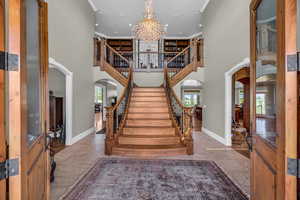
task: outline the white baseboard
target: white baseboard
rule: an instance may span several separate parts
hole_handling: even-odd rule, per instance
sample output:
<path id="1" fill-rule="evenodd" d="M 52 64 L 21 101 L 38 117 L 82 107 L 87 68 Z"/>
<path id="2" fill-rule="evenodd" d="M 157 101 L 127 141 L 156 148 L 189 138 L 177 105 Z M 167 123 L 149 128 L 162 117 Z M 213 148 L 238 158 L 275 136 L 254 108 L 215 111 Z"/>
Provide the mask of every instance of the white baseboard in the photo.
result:
<path id="1" fill-rule="evenodd" d="M 203 127 L 202 128 L 202 132 L 206 134 L 216 140 L 224 145 L 228 146 L 232 146 L 231 145 L 230 143 L 229 145 L 226 139 L 211 131 Z"/>
<path id="2" fill-rule="evenodd" d="M 72 145 L 76 143 L 87 136 L 95 132 L 95 128 L 93 127 L 85 131 L 74 137 L 72 137 L 71 142 L 70 146 L 71 145 Z"/>

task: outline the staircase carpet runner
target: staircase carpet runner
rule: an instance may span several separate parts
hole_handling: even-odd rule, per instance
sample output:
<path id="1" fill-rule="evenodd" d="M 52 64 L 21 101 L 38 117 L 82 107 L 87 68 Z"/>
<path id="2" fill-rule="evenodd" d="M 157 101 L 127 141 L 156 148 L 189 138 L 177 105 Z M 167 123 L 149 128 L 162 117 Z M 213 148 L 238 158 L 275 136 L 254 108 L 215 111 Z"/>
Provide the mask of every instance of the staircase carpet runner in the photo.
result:
<path id="1" fill-rule="evenodd" d="M 106 200 L 197 200 L 248 200 L 248 198 L 213 161 L 168 160 L 144 160 L 124 159 L 112 158 L 110 159 L 99 159 L 96 163 L 62 198 L 65 200 L 85 200 L 89 199 Z"/>

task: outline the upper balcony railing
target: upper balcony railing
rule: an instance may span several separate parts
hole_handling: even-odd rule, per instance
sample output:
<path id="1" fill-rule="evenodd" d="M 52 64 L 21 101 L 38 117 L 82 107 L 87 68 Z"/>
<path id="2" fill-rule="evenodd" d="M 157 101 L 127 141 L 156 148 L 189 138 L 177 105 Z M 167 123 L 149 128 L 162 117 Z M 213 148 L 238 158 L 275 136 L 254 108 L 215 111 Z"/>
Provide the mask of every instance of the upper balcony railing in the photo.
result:
<path id="1" fill-rule="evenodd" d="M 102 55 L 107 63 L 108 63 L 121 73 L 126 72 L 128 75 L 128 69 L 132 66 L 134 71 L 145 71 L 149 72 L 154 71 L 162 71 L 166 65 L 169 72 L 169 76 L 172 77 L 184 68 L 193 62 L 195 64 L 195 68 L 203 66 L 203 39 L 200 40 L 194 40 L 185 48 L 180 52 L 164 51 L 158 50 L 154 52 L 150 51 L 146 51 L 142 52 L 138 51 L 125 51 L 123 50 L 119 51 L 119 48 L 110 46 L 106 41 L 107 40 L 102 40 L 100 45 L 96 41 L 95 46 L 95 65 L 99 65 L 100 59 Z M 105 48 L 101 51 L 99 51 L 99 47 Z"/>

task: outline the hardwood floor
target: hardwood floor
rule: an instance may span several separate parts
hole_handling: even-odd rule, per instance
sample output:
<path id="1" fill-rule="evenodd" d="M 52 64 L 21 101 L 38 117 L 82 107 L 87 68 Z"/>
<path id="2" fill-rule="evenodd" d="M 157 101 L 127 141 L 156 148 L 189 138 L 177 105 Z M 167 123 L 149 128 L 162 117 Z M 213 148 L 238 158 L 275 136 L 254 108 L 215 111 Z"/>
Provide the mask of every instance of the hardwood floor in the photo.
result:
<path id="1" fill-rule="evenodd" d="M 96 161 L 100 158 L 106 157 L 104 154 L 104 135 L 99 135 L 93 134 L 88 136 L 79 142 L 69 147 L 58 153 L 55 157 L 57 164 L 56 176 L 55 180 L 51 185 L 51 200 L 58 200 L 65 192 L 69 190 L 72 185 L 90 168 L 91 168 Z M 164 157 L 160 157 L 160 159 L 174 159 L 197 160 L 211 160 L 216 162 L 234 182 L 239 187 L 247 194 L 250 195 L 250 164 L 249 160 L 232 149 L 225 146 L 206 135 L 196 131 L 193 135 L 195 146 L 195 154 L 191 156 L 184 155 L 182 156 Z M 118 157 L 117 155 L 112 157 Z"/>

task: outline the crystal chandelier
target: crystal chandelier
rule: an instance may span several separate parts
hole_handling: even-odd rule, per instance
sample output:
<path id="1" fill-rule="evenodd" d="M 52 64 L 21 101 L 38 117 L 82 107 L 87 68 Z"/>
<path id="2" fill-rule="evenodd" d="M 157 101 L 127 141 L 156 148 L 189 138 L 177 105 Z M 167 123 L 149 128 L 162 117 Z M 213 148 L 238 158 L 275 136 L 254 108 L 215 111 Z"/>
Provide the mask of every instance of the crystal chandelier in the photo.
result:
<path id="1" fill-rule="evenodd" d="M 164 28 L 159 22 L 156 18 L 154 12 L 153 6 L 152 4 L 152 0 L 145 0 L 145 12 L 144 19 L 139 22 L 134 28 L 133 31 L 136 38 L 137 39 L 147 41 L 156 41 L 160 39 L 165 33 Z"/>

